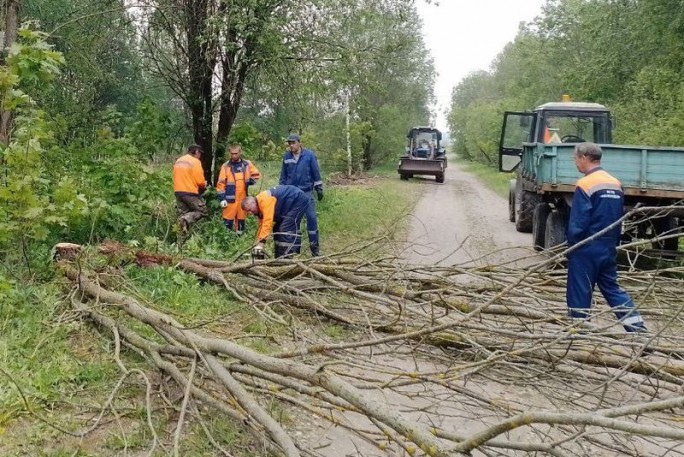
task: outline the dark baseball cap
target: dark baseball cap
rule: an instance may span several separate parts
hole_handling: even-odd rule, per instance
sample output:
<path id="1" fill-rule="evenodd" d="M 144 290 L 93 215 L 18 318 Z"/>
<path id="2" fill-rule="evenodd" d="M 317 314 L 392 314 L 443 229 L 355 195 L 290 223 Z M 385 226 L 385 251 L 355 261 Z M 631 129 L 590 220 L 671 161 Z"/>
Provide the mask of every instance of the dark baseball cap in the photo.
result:
<path id="1" fill-rule="evenodd" d="M 300 142 L 300 136 L 295 134 L 290 134 L 287 138 L 287 142 Z"/>

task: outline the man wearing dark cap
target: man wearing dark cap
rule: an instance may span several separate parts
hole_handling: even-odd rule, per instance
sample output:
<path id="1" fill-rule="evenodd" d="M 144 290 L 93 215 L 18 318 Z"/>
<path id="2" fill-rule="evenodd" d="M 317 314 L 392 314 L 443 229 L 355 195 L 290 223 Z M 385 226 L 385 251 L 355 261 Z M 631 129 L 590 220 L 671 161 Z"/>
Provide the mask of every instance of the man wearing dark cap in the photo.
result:
<path id="1" fill-rule="evenodd" d="M 287 137 L 288 150 L 284 153 L 279 182 L 280 185 L 292 185 L 297 187 L 307 194 L 311 201 L 306 210 L 306 218 L 307 232 L 312 256 L 318 256 L 320 253 L 318 228 L 315 201 L 313 197 L 314 189 L 320 202 L 323 198 L 323 185 L 316 155 L 310 149 L 302 148 L 299 135 L 292 134 Z"/>

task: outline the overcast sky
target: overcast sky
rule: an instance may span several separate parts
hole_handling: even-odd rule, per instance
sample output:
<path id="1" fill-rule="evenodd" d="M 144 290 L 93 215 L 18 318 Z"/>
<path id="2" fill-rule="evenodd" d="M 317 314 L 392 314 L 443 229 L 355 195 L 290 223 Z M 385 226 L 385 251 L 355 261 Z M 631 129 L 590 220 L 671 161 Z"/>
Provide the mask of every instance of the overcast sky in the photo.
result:
<path id="1" fill-rule="evenodd" d="M 514 39 L 521 21 L 530 21 L 540 13 L 545 0 L 441 0 L 439 6 L 426 4 L 422 1 L 415 2 L 424 22 L 424 40 L 433 57 L 438 74 L 435 89 L 437 100 L 437 127 L 442 130 L 447 130 L 444 111 L 448 108 L 452 89 L 468 74 L 477 70 L 488 70 L 491 62 L 507 43 Z"/>

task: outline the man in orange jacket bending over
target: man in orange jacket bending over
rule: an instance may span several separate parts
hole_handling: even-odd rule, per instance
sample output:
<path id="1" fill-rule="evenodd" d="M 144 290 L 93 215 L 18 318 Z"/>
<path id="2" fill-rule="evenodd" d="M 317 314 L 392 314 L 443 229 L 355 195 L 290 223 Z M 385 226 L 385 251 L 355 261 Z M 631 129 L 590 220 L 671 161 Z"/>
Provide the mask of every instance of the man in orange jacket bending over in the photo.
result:
<path id="1" fill-rule="evenodd" d="M 297 187 L 290 185 L 280 185 L 259 193 L 256 197 L 246 197 L 242 202 L 242 208 L 248 213 L 256 216 L 259 221 L 259 227 L 257 235 L 257 243 L 254 249 L 253 254 L 263 253 L 266 241 L 273 234 L 276 258 L 290 257 L 301 252 L 301 237 L 300 226 L 302 219 L 313 203 L 309 195 Z"/>

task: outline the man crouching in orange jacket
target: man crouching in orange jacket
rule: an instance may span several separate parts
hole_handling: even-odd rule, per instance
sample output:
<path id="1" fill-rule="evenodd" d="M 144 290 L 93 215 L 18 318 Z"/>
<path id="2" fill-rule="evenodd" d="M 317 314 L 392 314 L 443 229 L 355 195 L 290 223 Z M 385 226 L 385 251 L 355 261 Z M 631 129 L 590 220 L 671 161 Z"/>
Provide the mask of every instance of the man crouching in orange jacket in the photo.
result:
<path id="1" fill-rule="evenodd" d="M 237 236 L 241 236 L 244 232 L 246 213 L 241 207 L 241 203 L 248 193 L 249 186 L 254 184 L 260 177 L 260 172 L 250 161 L 241 158 L 241 146 L 238 144 L 233 144 L 228 147 L 230 158 L 221 168 L 216 188 L 220 205 L 223 208 L 222 215 L 226 228 L 231 232 L 235 227 Z"/>
<path id="2" fill-rule="evenodd" d="M 201 195 L 206 188 L 206 183 L 203 170 L 200 159 L 203 151 L 199 145 L 193 144 L 187 148 L 187 154 L 181 157 L 174 163 L 173 170 L 173 186 L 178 210 L 180 214 L 179 221 L 182 232 L 187 233 L 191 226 L 200 219 L 208 215 L 208 210 L 206 204 Z"/>
<path id="3" fill-rule="evenodd" d="M 300 226 L 302 219 L 313 203 L 309 195 L 297 187 L 290 185 L 280 185 L 259 193 L 256 197 L 246 197 L 242 202 L 242 209 L 258 218 L 259 226 L 257 236 L 257 242 L 252 253 L 256 256 L 263 255 L 267 239 L 273 234 L 276 258 L 288 258 L 300 253 L 301 247 L 301 237 Z"/>

